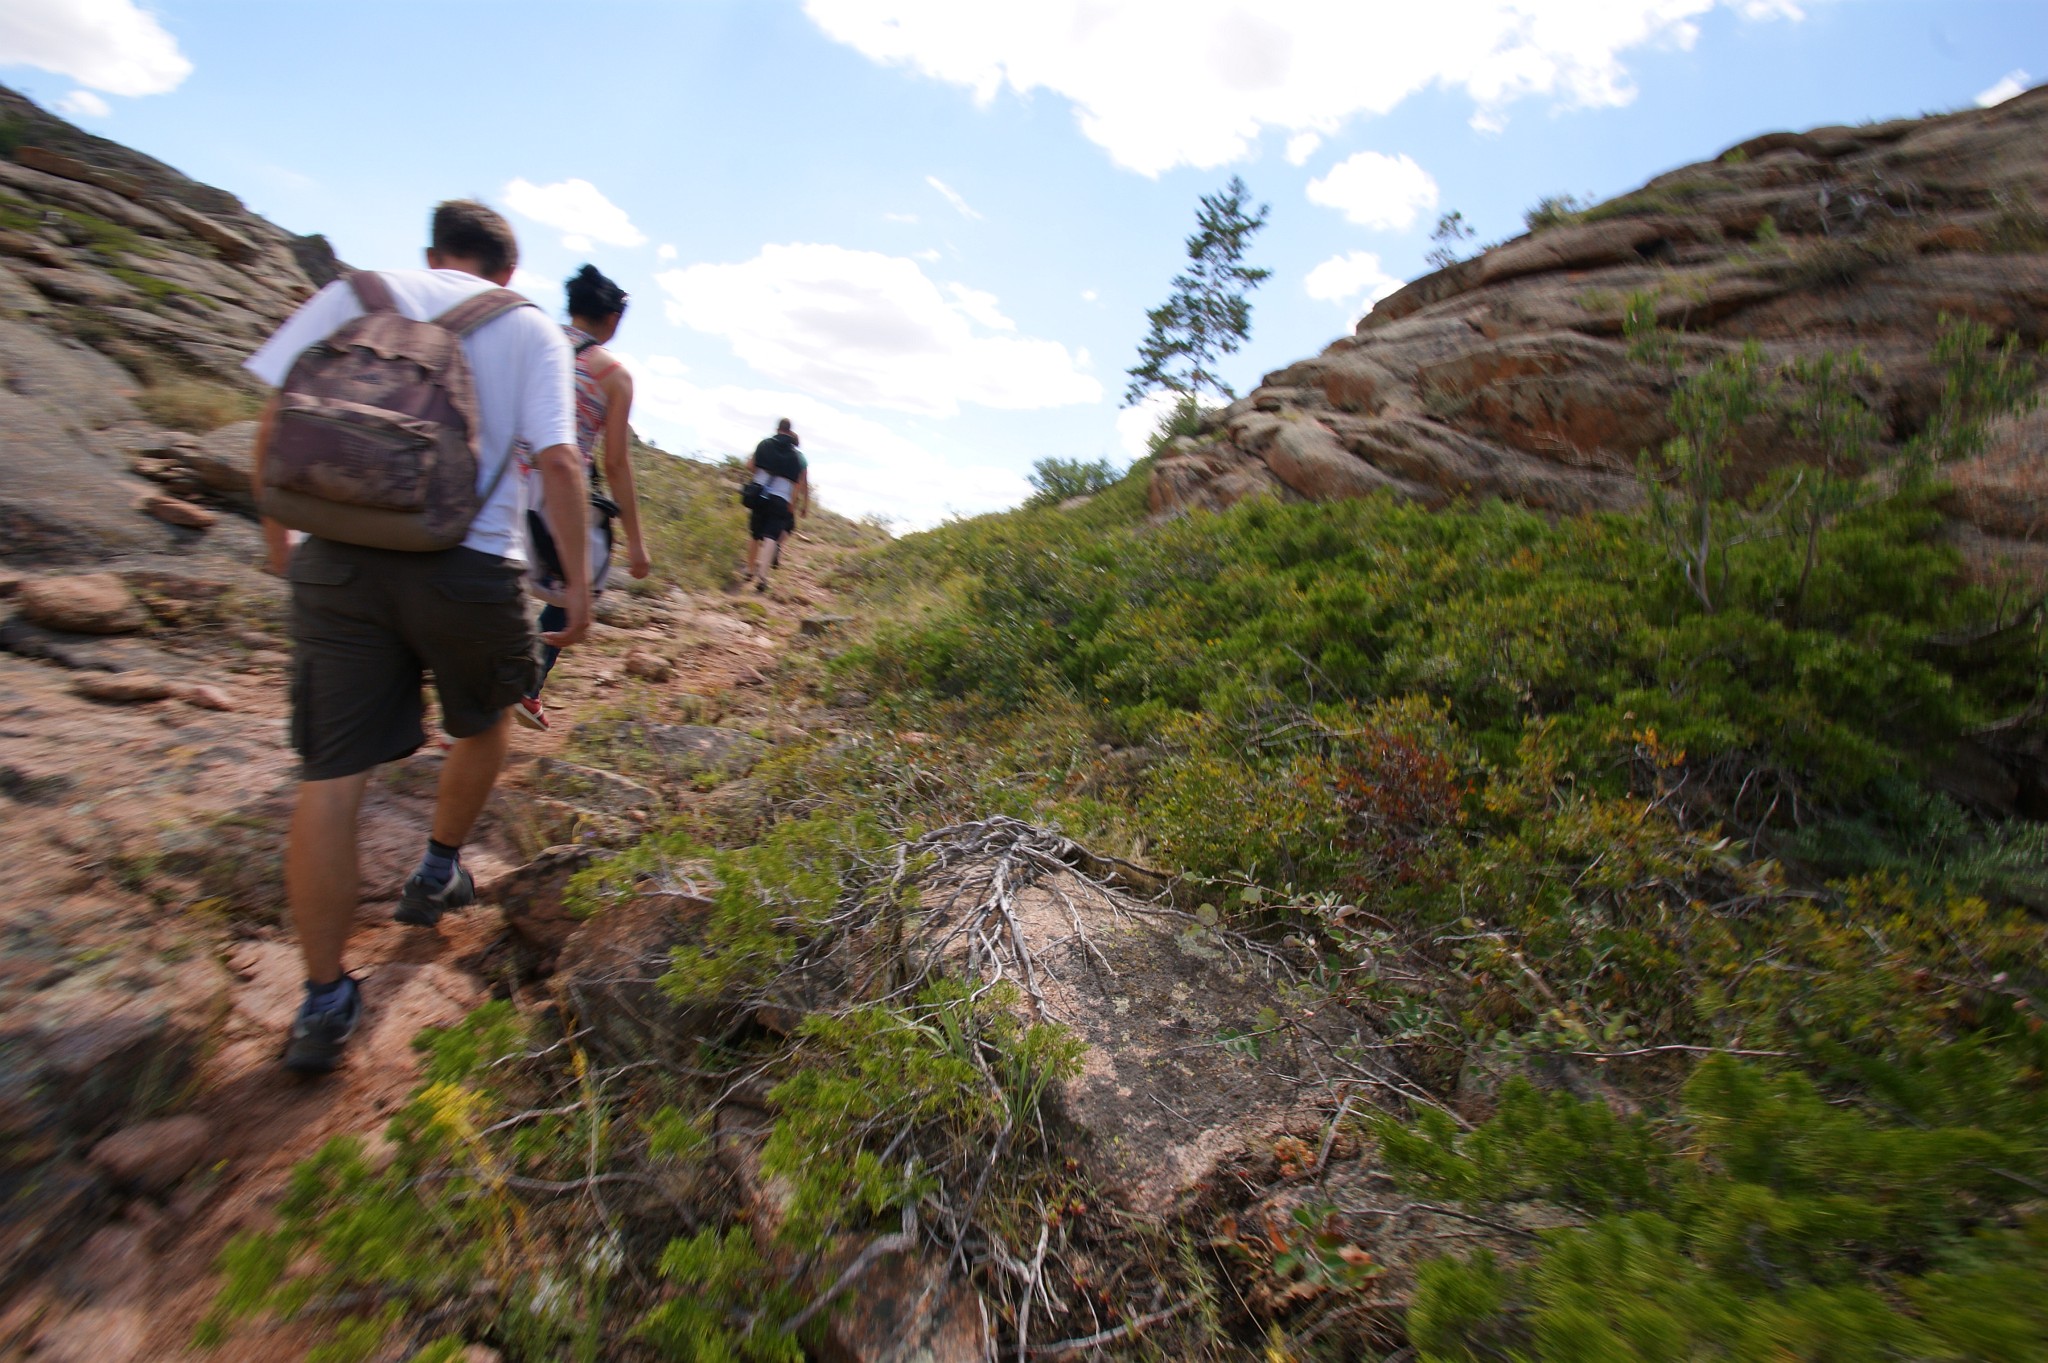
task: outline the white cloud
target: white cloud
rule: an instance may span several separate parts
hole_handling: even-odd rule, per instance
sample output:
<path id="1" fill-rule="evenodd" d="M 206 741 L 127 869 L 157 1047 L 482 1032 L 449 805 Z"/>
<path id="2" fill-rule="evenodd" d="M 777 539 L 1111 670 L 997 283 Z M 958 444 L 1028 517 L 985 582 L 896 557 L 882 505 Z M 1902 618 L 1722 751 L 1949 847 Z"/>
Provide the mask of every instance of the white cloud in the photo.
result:
<path id="1" fill-rule="evenodd" d="M 1419 214 L 1435 209 L 1440 195 L 1435 180 L 1407 155 L 1391 156 L 1369 151 L 1357 153 L 1334 166 L 1323 178 L 1310 181 L 1306 194 L 1311 202 L 1338 209 L 1353 223 L 1371 228 L 1403 230 L 1413 225 Z"/>
<path id="2" fill-rule="evenodd" d="M 677 249 L 673 244 L 663 243 L 656 248 L 656 261 L 665 263 L 675 260 L 678 255 Z"/>
<path id="3" fill-rule="evenodd" d="M 1087 289 L 1082 291 L 1080 296 L 1083 301 L 1091 303 L 1097 301 L 1098 297 L 1097 291 L 1093 289 Z"/>
<path id="4" fill-rule="evenodd" d="M 900 224 L 916 224 L 919 220 L 918 214 L 913 213 L 885 212 L 882 216 L 885 221 Z"/>
<path id="5" fill-rule="evenodd" d="M 729 385 L 701 386 L 688 379 L 686 366 L 674 357 L 619 355 L 635 378 L 635 426 L 672 450 L 695 450 L 709 457 L 748 454 L 779 418 L 790 417 L 810 461 L 813 487 L 822 502 L 845 515 L 882 514 L 911 528 L 927 528 L 952 514 L 978 512 L 1016 504 L 1031 491 L 1019 474 L 942 454 L 875 421 L 843 411 L 809 394 Z"/>
<path id="6" fill-rule="evenodd" d="M 916 259 L 928 262 L 938 262 L 942 257 L 942 253 L 935 248 L 927 248 L 920 251 L 913 253 Z"/>
<path id="7" fill-rule="evenodd" d="M 113 112 L 104 98 L 88 90 L 75 89 L 56 101 L 53 107 L 59 113 L 71 118 L 84 117 L 107 118 Z"/>
<path id="8" fill-rule="evenodd" d="M 935 176 L 926 176 L 928 184 L 950 203 L 962 216 L 970 220 L 980 220 L 983 216 L 968 204 L 962 195 Z"/>
<path id="9" fill-rule="evenodd" d="M 642 246 L 648 238 L 631 222 L 626 212 L 611 202 L 589 181 L 575 178 L 540 186 L 518 177 L 507 184 L 502 192 L 505 202 L 515 213 L 565 233 L 564 246 L 573 251 L 588 251 L 595 242 L 622 247 Z"/>
<path id="10" fill-rule="evenodd" d="M 69 77 L 87 88 L 124 97 L 166 93 L 176 88 L 192 70 L 192 64 L 156 18 L 129 0 L 8 0 L 0 5 L 0 66 L 30 66 Z"/>
<path id="11" fill-rule="evenodd" d="M 914 260 L 823 244 L 766 245 L 754 259 L 738 264 L 699 264 L 658 274 L 670 319 L 728 339 L 738 357 L 772 380 L 837 401 L 931 415 L 953 415 L 962 402 L 1003 409 L 1031 409 L 1101 400 L 1101 384 L 1078 368 L 1076 357 L 1057 341 L 981 333 L 980 328 L 1015 330 L 993 296 L 959 286 L 944 292 Z"/>
<path id="12" fill-rule="evenodd" d="M 1285 146 L 1285 158 L 1289 164 L 1298 167 L 1304 165 L 1307 161 L 1322 144 L 1323 138 L 1319 132 L 1308 131 L 1295 134 L 1288 139 Z"/>
<path id="13" fill-rule="evenodd" d="M 1245 157 L 1263 128 L 1331 134 L 1351 115 L 1384 113 L 1419 91 L 1440 85 L 1464 90 L 1484 122 L 1497 125 L 1515 101 L 1538 97 L 1569 108 L 1626 105 L 1636 94 L 1623 55 L 1649 45 L 1689 47 L 1698 37 L 1697 19 L 1721 3 L 1747 19 L 1799 17 L 1790 0 L 1447 0 L 1427 5 L 1332 4 L 1327 0 L 1265 0 L 1255 11 L 1243 0 L 993 0 L 971 5 L 952 0 L 805 0 L 805 12 L 828 36 L 881 63 L 904 66 L 970 90 L 985 105 L 1006 88 L 1024 95 L 1043 88 L 1072 102 L 1082 132 L 1126 168 L 1154 177 L 1176 166 L 1213 167 Z"/>
<path id="14" fill-rule="evenodd" d="M 1387 273 L 1376 253 L 1356 250 L 1326 259 L 1312 269 L 1304 279 L 1304 288 L 1311 298 L 1341 303 L 1359 312 L 1401 287 L 1403 281 Z"/>
<path id="15" fill-rule="evenodd" d="M 2030 76 L 2025 70 L 2014 70 L 1975 97 L 1975 104 L 1981 108 L 1992 107 L 2014 97 L 2029 88 Z"/>
<path id="16" fill-rule="evenodd" d="M 544 308 L 554 307 L 562 296 L 562 286 L 535 272 L 522 266 L 515 269 L 510 285 L 513 290 L 524 295 Z"/>
<path id="17" fill-rule="evenodd" d="M 1132 406 L 1119 411 L 1115 423 L 1120 446 L 1133 460 L 1149 453 L 1149 441 L 1178 400 L 1178 395 L 1170 392 L 1154 391 Z"/>

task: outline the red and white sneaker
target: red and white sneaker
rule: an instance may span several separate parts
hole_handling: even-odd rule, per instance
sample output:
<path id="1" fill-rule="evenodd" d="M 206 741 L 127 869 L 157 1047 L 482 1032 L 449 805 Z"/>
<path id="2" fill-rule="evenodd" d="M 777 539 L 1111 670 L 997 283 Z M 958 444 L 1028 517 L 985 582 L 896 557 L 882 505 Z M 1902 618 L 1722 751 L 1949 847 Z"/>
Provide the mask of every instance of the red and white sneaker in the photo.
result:
<path id="1" fill-rule="evenodd" d="M 527 727 L 540 731 L 547 731 L 550 727 L 549 719 L 541 702 L 537 698 L 522 697 L 512 707 L 515 718 Z"/>

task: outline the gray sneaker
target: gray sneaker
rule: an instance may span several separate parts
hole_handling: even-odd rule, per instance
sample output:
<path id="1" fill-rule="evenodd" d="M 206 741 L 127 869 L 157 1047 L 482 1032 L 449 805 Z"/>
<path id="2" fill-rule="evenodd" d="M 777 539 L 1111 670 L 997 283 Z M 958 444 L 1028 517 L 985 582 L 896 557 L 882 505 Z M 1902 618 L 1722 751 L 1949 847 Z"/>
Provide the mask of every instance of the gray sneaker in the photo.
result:
<path id="1" fill-rule="evenodd" d="M 458 863 L 449 881 L 438 890 L 430 890 L 425 880 L 416 872 L 403 887 L 399 904 L 394 912 L 394 920 L 403 924 L 428 927 L 434 926 L 446 912 L 466 907 L 476 902 L 474 882 L 468 871 Z"/>
<path id="2" fill-rule="evenodd" d="M 336 1068 L 341 1052 L 360 1020 L 362 1009 L 360 990 L 352 977 L 343 976 L 347 986 L 346 997 L 339 1006 L 323 1011 L 313 1011 L 309 1000 L 296 1017 L 288 1035 L 282 1058 L 284 1069 L 301 1074 L 324 1074 Z"/>

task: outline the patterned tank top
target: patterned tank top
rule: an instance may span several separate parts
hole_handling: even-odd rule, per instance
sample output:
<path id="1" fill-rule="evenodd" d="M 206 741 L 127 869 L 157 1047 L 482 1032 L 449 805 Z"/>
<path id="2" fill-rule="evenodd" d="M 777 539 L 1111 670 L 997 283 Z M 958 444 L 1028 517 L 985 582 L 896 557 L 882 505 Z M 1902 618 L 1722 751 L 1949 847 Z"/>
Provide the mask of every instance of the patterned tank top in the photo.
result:
<path id="1" fill-rule="evenodd" d="M 563 329 L 575 350 L 575 394 L 577 443 L 586 460 L 586 466 L 594 486 L 601 473 L 602 444 L 608 411 L 608 401 L 600 382 L 618 367 L 618 363 L 596 348 L 596 340 L 573 325 L 566 325 Z"/>

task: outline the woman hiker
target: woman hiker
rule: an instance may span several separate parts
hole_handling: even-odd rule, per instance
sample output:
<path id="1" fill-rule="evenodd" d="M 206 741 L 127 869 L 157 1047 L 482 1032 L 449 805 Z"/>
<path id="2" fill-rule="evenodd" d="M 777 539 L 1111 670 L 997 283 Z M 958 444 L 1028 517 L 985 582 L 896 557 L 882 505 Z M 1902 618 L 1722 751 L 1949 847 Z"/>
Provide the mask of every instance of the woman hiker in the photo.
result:
<path id="1" fill-rule="evenodd" d="M 613 546 L 612 519 L 622 521 L 626 533 L 629 572 L 634 579 L 644 579 L 652 567 L 644 545 L 633 479 L 629 420 L 633 396 L 632 376 L 602 346 L 616 335 L 628 299 L 623 289 L 587 263 L 566 284 L 569 324 L 565 330 L 574 349 L 577 440 L 585 461 L 592 497 L 587 534 L 592 598 L 604 588 Z M 528 511 L 528 532 L 534 548 L 530 591 L 546 603 L 538 618 L 542 632 L 559 630 L 567 617 L 557 538 L 538 511 Z M 542 644 L 540 672 L 532 693 L 513 706 L 514 716 L 531 728 L 546 730 L 550 724 L 539 694 L 561 650 Z"/>

